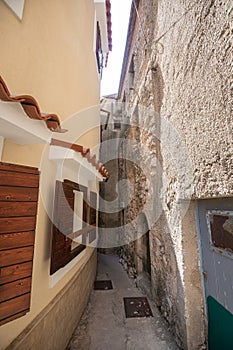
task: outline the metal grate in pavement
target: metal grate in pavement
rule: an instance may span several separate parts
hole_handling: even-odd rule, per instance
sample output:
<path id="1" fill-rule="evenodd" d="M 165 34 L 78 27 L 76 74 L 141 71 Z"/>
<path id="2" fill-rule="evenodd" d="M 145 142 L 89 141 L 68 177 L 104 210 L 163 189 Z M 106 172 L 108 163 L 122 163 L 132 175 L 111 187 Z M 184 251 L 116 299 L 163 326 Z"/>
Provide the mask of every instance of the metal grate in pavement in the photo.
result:
<path id="1" fill-rule="evenodd" d="M 141 317 L 153 317 L 153 315 L 148 301 L 146 297 L 126 297 L 128 298 L 124 298 L 124 303 L 126 318 Z"/>
<path id="2" fill-rule="evenodd" d="M 94 282 L 94 290 L 109 290 L 113 289 L 112 282 L 111 280 L 98 280 Z"/>

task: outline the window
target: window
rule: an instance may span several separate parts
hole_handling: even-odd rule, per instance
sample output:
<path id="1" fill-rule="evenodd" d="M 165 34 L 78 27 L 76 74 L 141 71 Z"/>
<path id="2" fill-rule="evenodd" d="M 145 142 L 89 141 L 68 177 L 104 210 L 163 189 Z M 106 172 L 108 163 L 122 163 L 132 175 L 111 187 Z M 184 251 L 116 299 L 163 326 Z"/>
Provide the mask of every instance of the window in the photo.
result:
<path id="1" fill-rule="evenodd" d="M 96 57 L 97 61 L 98 71 L 100 75 L 101 78 L 102 76 L 103 65 L 104 59 L 103 53 L 102 51 L 101 36 L 99 22 L 97 22 L 96 40 Z"/>
<path id="2" fill-rule="evenodd" d="M 51 260 L 51 264 L 50 273 L 52 274 L 67 264 L 85 248 L 85 246 L 79 245 L 76 249 L 72 249 L 72 240 L 71 238 L 73 233 L 74 191 L 75 188 L 70 184 L 64 182 L 56 181 L 55 193 L 54 200 L 53 223 L 52 230 L 52 243 Z"/>
<path id="3" fill-rule="evenodd" d="M 86 239 L 95 229 L 96 227 L 90 226 L 89 205 L 87 201 L 87 189 L 86 187 L 66 179 L 64 182 L 56 181 L 55 195 L 54 200 L 54 211 L 53 215 L 52 238 L 51 265 L 50 273 L 52 274 L 67 264 L 82 251 L 85 249 Z M 83 192 L 81 197 L 83 202 L 82 219 L 82 229 L 79 221 L 79 230 L 74 232 L 75 224 L 74 220 L 75 198 L 75 191 Z M 82 243 L 75 244 L 80 241 L 78 237 L 82 237 Z"/>
<path id="4" fill-rule="evenodd" d="M 135 73 L 134 62 L 134 56 L 133 54 L 130 65 L 128 72 L 128 84 L 129 90 L 133 89 L 134 85 L 134 77 Z"/>
<path id="5" fill-rule="evenodd" d="M 115 119 L 113 124 L 115 132 L 116 131 L 122 130 L 121 129 L 121 122 L 122 121 L 118 120 Z"/>
<path id="6" fill-rule="evenodd" d="M 39 174 L 38 169 L 30 167 L 3 163 L 0 163 L 0 272 L 0 325 L 25 315 L 30 309 L 32 271 L 34 247 L 39 181 Z"/>
<path id="7" fill-rule="evenodd" d="M 224 212 L 220 214 L 211 213 L 209 214 L 209 218 L 211 234 L 212 242 L 215 247 L 227 250 L 228 252 L 233 253 L 233 213 L 230 213 Z"/>

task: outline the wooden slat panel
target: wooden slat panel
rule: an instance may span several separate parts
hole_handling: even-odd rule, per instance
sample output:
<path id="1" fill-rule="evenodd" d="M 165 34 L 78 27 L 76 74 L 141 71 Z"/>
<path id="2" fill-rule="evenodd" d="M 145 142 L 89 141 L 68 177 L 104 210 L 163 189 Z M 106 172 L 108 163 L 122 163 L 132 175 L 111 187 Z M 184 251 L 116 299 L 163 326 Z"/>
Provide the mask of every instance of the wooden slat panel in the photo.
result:
<path id="1" fill-rule="evenodd" d="M 30 305 L 30 293 L 23 295 L 7 301 L 0 304 L 0 320 L 10 317 L 15 314 L 29 309 Z M 16 311 L 17 309 L 17 313 Z"/>
<path id="2" fill-rule="evenodd" d="M 14 164 L 0 162 L 0 170 L 16 172 L 20 172 L 30 174 L 34 174 L 39 175 L 39 172 L 37 168 L 33 167 L 26 166 Z"/>
<path id="3" fill-rule="evenodd" d="M 62 211 L 60 207 L 58 210 L 58 215 L 57 219 L 58 225 L 61 224 L 66 224 L 68 222 L 73 222 L 73 217 L 74 213 L 72 209 L 71 208 L 67 209 L 67 207 L 63 210 Z"/>
<path id="4" fill-rule="evenodd" d="M 2 320 L 0 320 L 0 326 L 6 323 L 21 317 L 23 316 L 31 310 L 27 309 L 19 313 L 13 315 L 9 317 Z"/>
<path id="5" fill-rule="evenodd" d="M 58 270 L 60 268 L 66 265 L 69 260 L 69 253 L 70 247 L 65 240 L 65 236 L 60 232 L 60 226 L 63 221 L 63 213 L 67 211 L 70 207 L 67 201 L 65 194 L 67 194 L 72 197 L 68 200 L 72 203 L 73 208 L 74 198 L 73 189 L 69 186 L 66 185 L 59 181 L 56 181 L 55 193 L 54 202 L 53 219 L 52 236 L 52 241 L 51 262 L 51 266 L 50 270 L 51 274 Z"/>
<path id="6" fill-rule="evenodd" d="M 1 171 L 0 169 L 0 185 L 4 185 L 9 186 L 9 185 L 13 186 L 22 187 L 32 187 L 37 188 L 39 185 L 39 176 L 32 174 L 28 174 L 17 172 L 11 172 Z"/>
<path id="7" fill-rule="evenodd" d="M 20 317 L 26 314 L 30 308 L 30 296 L 32 272 L 32 262 L 34 249 L 35 231 L 39 181 L 39 172 L 36 168 L 11 164 L 0 163 L 0 325 L 4 324 L 12 320 Z"/>
<path id="8" fill-rule="evenodd" d="M 29 231 L 27 232 L 23 232 L 4 234 L 0 234 L 0 250 L 17 248 L 29 246 L 34 245 L 35 235 L 34 231 Z"/>
<path id="9" fill-rule="evenodd" d="M 69 211 L 73 211 L 74 205 L 74 197 L 72 198 L 67 198 L 69 197 L 60 196 L 58 200 L 56 204 L 57 204 L 57 209 L 58 207 L 59 211 L 63 213 L 65 211 L 63 210 Z M 59 213 L 58 214 L 59 216 Z"/>
<path id="10" fill-rule="evenodd" d="M 57 243 L 59 241 L 64 241 L 65 240 L 65 236 L 58 230 L 57 231 L 55 239 Z"/>
<path id="11" fill-rule="evenodd" d="M 68 222 L 64 222 L 59 225 L 59 230 L 62 234 L 66 236 L 72 233 L 73 231 L 73 222 L 72 222 L 66 221 Z"/>
<path id="12" fill-rule="evenodd" d="M 54 237 L 56 242 L 64 241 L 64 235 L 61 233 L 60 233 L 58 229 L 56 229 L 55 236 Z"/>
<path id="13" fill-rule="evenodd" d="M 31 277 L 27 277 L 29 278 L 26 278 L 11 282 L 11 283 L 4 284 L 0 286 L 0 302 L 4 302 L 5 301 L 16 297 L 23 294 L 30 292 L 31 286 Z"/>
<path id="14" fill-rule="evenodd" d="M 61 260 L 67 257 L 68 254 L 69 256 L 70 251 L 71 251 L 69 246 L 67 247 L 61 247 L 63 248 L 55 252 L 54 257 L 56 261 Z"/>
<path id="15" fill-rule="evenodd" d="M 32 245 L 31 247 L 27 247 L 14 249 L 8 250 L 4 250 L 0 252 L 0 266 L 2 267 L 16 264 L 32 260 L 33 256 L 34 247 Z"/>
<path id="16" fill-rule="evenodd" d="M 67 256 L 65 257 L 63 258 L 65 259 L 61 259 L 57 260 L 54 258 L 54 260 L 52 260 L 51 268 L 50 270 L 50 274 L 52 274 L 59 270 L 59 269 L 63 267 L 67 264 L 68 264 L 70 260 L 69 259 Z"/>
<path id="17" fill-rule="evenodd" d="M 70 184 L 62 183 L 60 181 L 60 185 L 58 185 L 57 190 L 57 196 L 58 194 L 57 200 L 62 200 L 66 198 L 68 198 L 72 199 L 74 197 L 73 190 L 74 192 L 74 188 L 69 185 Z"/>
<path id="18" fill-rule="evenodd" d="M 83 219 L 82 217 L 83 223 L 83 228 L 88 224 L 89 220 L 88 221 L 89 211 L 89 205 L 87 201 L 87 187 L 76 183 L 67 179 L 65 179 L 64 182 L 65 184 L 70 185 L 73 189 L 74 190 L 79 191 L 83 193 Z"/>
<path id="19" fill-rule="evenodd" d="M 64 182 L 66 184 L 70 186 L 71 186 L 72 189 L 78 191 L 83 192 L 83 197 L 86 201 L 87 197 L 87 187 L 74 182 L 67 179 L 65 179 Z"/>
<path id="20" fill-rule="evenodd" d="M 30 231 L 34 230 L 36 221 L 36 216 L 32 216 L 34 217 L 26 217 L 4 218 L 0 218 L 0 234 L 3 233 L 8 233 L 19 232 L 23 230 L 26 231 Z"/>
<path id="21" fill-rule="evenodd" d="M 6 283 L 14 281 L 22 278 L 29 277 L 32 275 L 32 261 L 24 263 L 23 263 L 10 266 L 1 268 L 0 271 L 0 285 Z"/>
<path id="22" fill-rule="evenodd" d="M 74 196 L 73 189 L 68 185 L 58 181 L 57 180 L 56 184 L 54 208 L 54 214 L 53 221 L 55 225 L 54 230 L 54 232 L 58 229 L 62 232 L 64 228 L 66 231 L 67 227 L 72 230 L 73 226 L 73 216 L 74 200 Z"/>
<path id="23" fill-rule="evenodd" d="M 56 251 L 63 249 L 65 245 L 65 240 L 64 239 L 61 241 L 56 241 L 55 250 Z"/>
<path id="24" fill-rule="evenodd" d="M 54 222 L 54 226 L 56 227 L 56 231 L 64 235 L 68 235 L 68 234 L 72 233 L 73 229 L 73 220 L 70 216 L 69 219 L 67 216 L 67 219 L 63 221 L 60 221 Z"/>
<path id="25" fill-rule="evenodd" d="M 78 247 L 71 251 L 70 251 L 69 255 L 67 255 L 62 258 L 61 258 L 58 260 L 55 259 L 52 266 L 51 267 L 51 273 L 53 273 L 57 271 L 59 269 L 64 266 L 68 263 L 75 257 L 83 251 L 86 247 L 85 245 L 80 244 Z"/>
<path id="26" fill-rule="evenodd" d="M 20 201 L 37 202 L 38 198 L 38 189 L 36 188 L 16 187 L 4 186 L 0 186 L 0 201 Z"/>
<path id="27" fill-rule="evenodd" d="M 59 231 L 64 231 L 62 232 L 71 235 L 68 237 L 72 237 L 73 231 L 73 219 L 74 197 L 74 190 L 77 190 L 78 185 L 69 181 L 64 183 L 57 181 L 56 185 L 54 203 L 54 213 L 53 222 L 58 224 L 53 226 L 52 241 L 51 264 L 51 268 L 50 270 L 51 274 L 55 272 L 59 269 L 67 264 L 85 248 L 85 246 L 81 245 L 71 251 L 71 247 L 72 241 L 70 238 L 64 237 L 64 241 L 61 240 Z M 71 206 L 71 211 L 67 203 L 67 197 Z"/>
<path id="28" fill-rule="evenodd" d="M 0 217 L 18 217 L 35 216 L 37 211 L 37 204 L 35 201 L 34 203 L 28 202 L 24 202 L 22 205 L 22 202 L 0 202 Z"/>

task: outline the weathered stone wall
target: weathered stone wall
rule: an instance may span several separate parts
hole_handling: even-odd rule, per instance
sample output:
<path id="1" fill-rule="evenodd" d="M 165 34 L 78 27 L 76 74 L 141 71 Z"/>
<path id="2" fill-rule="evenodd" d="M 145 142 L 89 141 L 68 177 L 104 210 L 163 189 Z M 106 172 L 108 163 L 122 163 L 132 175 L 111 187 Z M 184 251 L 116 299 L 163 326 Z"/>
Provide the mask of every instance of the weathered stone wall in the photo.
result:
<path id="1" fill-rule="evenodd" d="M 149 222 L 151 249 L 151 276 L 153 293 L 160 309 L 171 325 L 181 347 L 185 349 L 201 349 L 204 343 L 203 298 L 200 278 L 199 259 L 194 199 L 221 196 L 233 196 L 233 164 L 232 160 L 233 148 L 231 105 L 231 81 L 230 16 L 233 6 L 231 1 L 209 0 L 203 1 L 179 0 L 143 1 L 141 17 L 143 31 L 139 28 L 134 49 L 134 75 L 130 74 L 124 85 L 132 88 L 126 90 L 127 113 L 131 116 L 131 121 L 140 127 L 139 137 L 134 135 L 138 143 L 136 162 L 146 174 L 146 184 L 142 186 L 142 179 L 128 168 L 127 173 L 128 177 L 138 191 L 137 197 L 126 210 L 126 220 L 131 221 L 138 213 L 140 198 L 150 203 L 142 208 Z M 132 262 L 135 248 L 132 244 L 128 247 L 124 247 L 124 255 L 129 255 Z M 124 138 L 131 139 L 133 132 L 130 127 Z M 131 151 L 127 149 L 124 157 L 128 157 Z"/>

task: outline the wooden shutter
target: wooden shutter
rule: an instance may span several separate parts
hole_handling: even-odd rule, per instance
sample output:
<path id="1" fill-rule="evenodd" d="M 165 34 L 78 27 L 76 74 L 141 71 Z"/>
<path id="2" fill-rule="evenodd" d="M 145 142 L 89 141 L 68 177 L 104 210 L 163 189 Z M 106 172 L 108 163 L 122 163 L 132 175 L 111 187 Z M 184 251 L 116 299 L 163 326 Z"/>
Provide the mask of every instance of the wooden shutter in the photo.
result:
<path id="1" fill-rule="evenodd" d="M 83 193 L 83 218 L 82 216 L 83 224 L 83 228 L 86 227 L 89 222 L 89 206 L 87 198 L 87 187 L 84 186 L 71 181 L 67 179 L 65 179 L 64 182 L 65 183 L 73 187 L 74 190 L 79 191 Z"/>
<path id="2" fill-rule="evenodd" d="M 85 245 L 87 244 L 89 235 L 92 233 L 93 229 L 93 228 L 90 227 L 90 206 L 87 197 L 87 187 L 84 186 L 70 181 L 70 180 L 65 179 L 67 180 L 64 180 L 65 183 L 69 183 L 70 185 L 74 186 L 74 189 L 83 193 L 83 218 L 82 216 L 83 224 L 83 228 L 82 233 L 80 230 L 80 234 L 82 235 L 82 244 Z"/>
<path id="3" fill-rule="evenodd" d="M 0 162 L 0 325 L 4 324 L 8 322 L 24 315 L 29 311 L 30 307 L 31 284 L 35 234 L 38 195 L 39 181 L 39 172 L 36 168 L 10 164 Z"/>
<path id="4" fill-rule="evenodd" d="M 52 237 L 51 267 L 50 272 L 52 274 L 67 264 L 86 247 L 80 244 L 76 249 L 71 250 L 72 240 L 73 226 L 74 197 L 74 192 L 75 187 L 72 183 L 56 181 L 53 216 Z"/>

